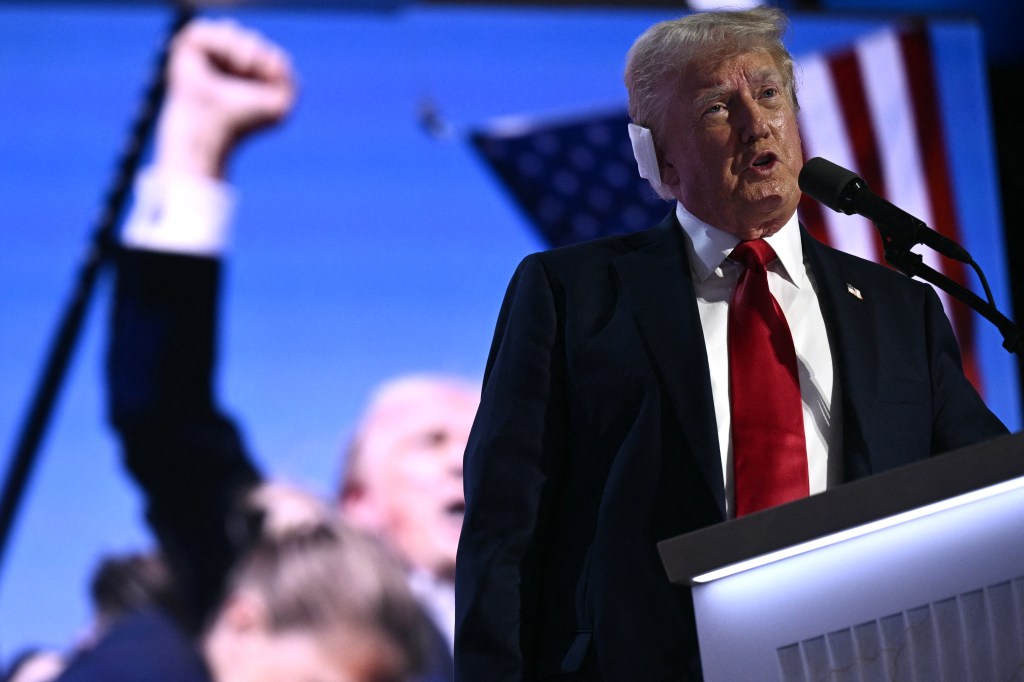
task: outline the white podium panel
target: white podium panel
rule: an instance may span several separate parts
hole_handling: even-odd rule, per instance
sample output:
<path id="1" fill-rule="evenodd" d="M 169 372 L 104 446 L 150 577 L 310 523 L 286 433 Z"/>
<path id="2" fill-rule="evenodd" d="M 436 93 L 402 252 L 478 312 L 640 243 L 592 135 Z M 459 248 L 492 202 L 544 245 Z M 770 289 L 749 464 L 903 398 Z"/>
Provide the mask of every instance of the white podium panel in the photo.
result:
<path id="1" fill-rule="evenodd" d="M 828 492 L 661 542 L 658 547 L 670 581 L 691 587 L 705 678 L 710 682 L 823 680 L 828 682 L 1024 680 L 1024 433 L 1002 438 L 835 488 Z"/>
<path id="2" fill-rule="evenodd" d="M 1024 481 L 1021 477 L 1010 490 L 747 571 L 692 587 L 705 675 L 708 682 L 746 680 L 909 680 L 964 682 L 971 680 L 1012 680 L 1024 670 L 1024 643 L 1020 608 L 1024 578 Z M 1015 609 L 998 609 L 1001 601 Z"/>

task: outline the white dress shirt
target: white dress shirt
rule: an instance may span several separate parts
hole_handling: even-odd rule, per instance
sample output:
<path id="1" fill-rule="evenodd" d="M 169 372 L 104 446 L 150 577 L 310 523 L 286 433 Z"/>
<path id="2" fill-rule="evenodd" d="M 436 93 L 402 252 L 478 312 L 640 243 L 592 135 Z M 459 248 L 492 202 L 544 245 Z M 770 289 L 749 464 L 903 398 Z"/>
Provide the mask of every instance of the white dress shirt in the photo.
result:
<path id="1" fill-rule="evenodd" d="M 413 570 L 408 575 L 408 583 L 412 593 L 423 607 L 426 613 L 443 636 L 448 645 L 449 651 L 454 651 L 455 611 L 455 600 L 454 583 L 439 579 L 427 571 L 419 570 Z"/>
<path id="2" fill-rule="evenodd" d="M 798 221 L 795 214 L 784 227 L 766 240 L 779 257 L 767 265 L 769 288 L 783 310 L 792 333 L 797 358 L 807 451 L 810 494 L 815 494 L 841 481 L 841 408 L 830 345 L 812 273 L 804 258 Z M 686 234 L 687 251 L 707 353 L 723 470 L 727 515 L 732 517 L 735 509 L 727 339 L 728 310 L 733 291 L 743 266 L 727 258 L 740 239 L 700 221 L 677 202 L 676 215 Z"/>

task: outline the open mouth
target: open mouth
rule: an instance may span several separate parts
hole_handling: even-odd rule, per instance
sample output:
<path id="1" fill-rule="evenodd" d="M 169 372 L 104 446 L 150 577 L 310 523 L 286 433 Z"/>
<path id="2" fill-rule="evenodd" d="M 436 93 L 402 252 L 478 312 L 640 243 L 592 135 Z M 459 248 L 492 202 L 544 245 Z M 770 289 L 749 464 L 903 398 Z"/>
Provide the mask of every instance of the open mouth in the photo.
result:
<path id="1" fill-rule="evenodd" d="M 775 153 L 761 153 L 756 157 L 751 164 L 751 168 L 761 169 L 769 167 L 777 160 Z"/>

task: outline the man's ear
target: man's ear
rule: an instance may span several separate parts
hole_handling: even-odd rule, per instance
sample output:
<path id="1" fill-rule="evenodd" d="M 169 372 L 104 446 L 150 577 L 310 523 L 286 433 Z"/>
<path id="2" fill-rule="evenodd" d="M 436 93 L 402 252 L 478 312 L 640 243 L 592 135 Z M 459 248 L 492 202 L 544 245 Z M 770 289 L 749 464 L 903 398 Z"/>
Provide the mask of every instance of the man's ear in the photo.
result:
<path id="1" fill-rule="evenodd" d="M 225 599 L 203 639 L 204 656 L 216 679 L 221 679 L 227 671 L 244 671 L 251 661 L 260 660 L 252 655 L 266 645 L 266 638 L 269 632 L 269 615 L 265 600 L 253 591 L 244 589 L 235 591 Z M 228 675 L 226 680 L 246 678 Z"/>
<path id="2" fill-rule="evenodd" d="M 665 179 L 664 162 L 656 148 L 652 130 L 644 126 L 630 122 L 627 127 L 639 175 L 650 182 L 653 189 L 660 195 L 664 195 L 663 189 L 667 183 Z"/>
<path id="3" fill-rule="evenodd" d="M 239 589 L 231 593 L 226 599 L 222 605 L 218 618 L 229 632 L 236 634 L 249 634 L 261 630 L 265 631 L 269 630 L 270 618 L 265 600 L 253 590 L 247 589 Z"/>
<path id="4" fill-rule="evenodd" d="M 662 184 L 667 188 L 669 188 L 677 186 L 679 182 L 679 176 L 677 170 L 674 165 L 664 160 L 663 155 L 659 154 L 659 168 Z"/>
<path id="5" fill-rule="evenodd" d="M 368 486 L 362 483 L 350 483 L 345 489 L 338 503 L 339 510 L 342 516 L 350 523 L 361 530 L 374 534 L 379 533 L 384 526 L 384 511 L 378 497 L 372 494 Z"/>

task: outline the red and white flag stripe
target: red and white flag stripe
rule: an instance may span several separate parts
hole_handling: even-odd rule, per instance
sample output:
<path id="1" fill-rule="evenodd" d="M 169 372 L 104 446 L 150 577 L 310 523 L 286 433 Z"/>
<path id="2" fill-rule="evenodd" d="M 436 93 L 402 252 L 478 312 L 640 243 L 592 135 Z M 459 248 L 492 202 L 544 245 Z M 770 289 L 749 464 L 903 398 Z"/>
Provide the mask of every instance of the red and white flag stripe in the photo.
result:
<path id="1" fill-rule="evenodd" d="M 820 156 L 860 174 L 872 190 L 946 236 L 962 243 L 953 198 L 928 36 L 925 28 L 902 29 L 890 28 L 866 36 L 847 49 L 825 54 L 815 53 L 798 59 L 797 72 L 802 137 L 806 158 Z M 813 235 L 839 249 L 882 263 L 881 241 L 872 223 L 863 217 L 837 214 L 804 196 L 800 209 L 801 219 Z M 944 306 L 953 323 L 964 357 L 965 371 L 976 387 L 981 388 L 974 355 L 973 324 L 970 310 L 939 291 Z M 964 285 L 965 269 L 961 264 L 921 248 L 926 264 Z"/>

